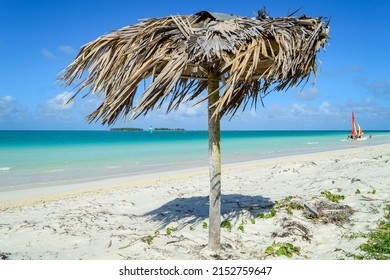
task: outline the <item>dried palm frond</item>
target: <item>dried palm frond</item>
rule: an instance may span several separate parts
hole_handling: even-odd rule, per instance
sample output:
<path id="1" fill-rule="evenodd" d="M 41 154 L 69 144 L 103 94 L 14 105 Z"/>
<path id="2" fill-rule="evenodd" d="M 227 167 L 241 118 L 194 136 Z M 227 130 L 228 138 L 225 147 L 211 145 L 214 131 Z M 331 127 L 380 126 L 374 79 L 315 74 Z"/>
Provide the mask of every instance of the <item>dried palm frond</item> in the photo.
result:
<path id="1" fill-rule="evenodd" d="M 84 46 L 73 62 L 63 71 L 60 77 L 66 87 L 84 78 L 77 86 L 76 95 L 83 90 L 105 96 L 103 102 L 89 117 L 89 121 L 101 119 L 103 124 L 112 124 L 121 116 L 138 117 L 168 101 L 168 111 L 176 109 L 183 101 L 196 100 L 207 87 L 207 80 L 210 73 L 217 73 L 221 80 L 220 92 L 221 96 L 215 104 L 220 115 L 233 114 L 240 108 L 245 108 L 249 103 L 254 104 L 273 90 L 285 90 L 308 80 L 309 76 L 317 71 L 316 54 L 326 44 L 328 36 L 328 25 L 322 22 L 322 18 L 293 17 L 271 18 L 265 11 L 256 18 L 240 17 L 203 11 L 192 15 L 147 19 L 137 24 L 128 26 L 98 38 Z M 135 100 L 138 84 L 152 76 L 152 80 L 141 96 L 140 100 Z"/>

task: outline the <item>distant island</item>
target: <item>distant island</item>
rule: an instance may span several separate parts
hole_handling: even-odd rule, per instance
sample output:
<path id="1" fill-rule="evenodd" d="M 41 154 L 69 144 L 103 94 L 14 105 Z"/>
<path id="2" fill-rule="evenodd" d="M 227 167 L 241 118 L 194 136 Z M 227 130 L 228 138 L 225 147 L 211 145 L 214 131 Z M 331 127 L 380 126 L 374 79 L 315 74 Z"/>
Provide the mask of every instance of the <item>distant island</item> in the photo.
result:
<path id="1" fill-rule="evenodd" d="M 112 128 L 109 130 L 114 131 L 144 131 L 144 129 L 140 128 Z M 155 128 L 151 130 L 158 131 L 185 131 L 185 129 L 181 128 Z"/>
<path id="2" fill-rule="evenodd" d="M 156 128 L 153 130 L 158 131 L 185 131 L 185 129 L 181 128 Z"/>
<path id="3" fill-rule="evenodd" d="M 112 128 L 109 130 L 114 131 L 143 131 L 143 129 L 141 128 Z"/>

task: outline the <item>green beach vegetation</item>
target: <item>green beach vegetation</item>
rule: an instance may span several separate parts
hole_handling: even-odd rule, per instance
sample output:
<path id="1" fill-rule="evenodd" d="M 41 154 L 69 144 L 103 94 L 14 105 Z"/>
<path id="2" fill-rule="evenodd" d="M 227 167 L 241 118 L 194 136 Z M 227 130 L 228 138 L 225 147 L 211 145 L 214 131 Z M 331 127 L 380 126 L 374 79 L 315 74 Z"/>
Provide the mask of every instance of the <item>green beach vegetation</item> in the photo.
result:
<path id="1" fill-rule="evenodd" d="M 346 256 L 358 260 L 390 260 L 390 204 L 387 200 L 384 207 L 385 213 L 384 217 L 380 219 L 377 223 L 377 228 L 365 233 L 361 232 L 351 234 L 345 237 L 351 239 L 364 238 L 368 239 L 358 247 L 358 252 L 356 253 L 344 252 Z"/>
<path id="2" fill-rule="evenodd" d="M 336 203 L 339 203 L 340 201 L 345 199 L 345 196 L 343 195 L 334 194 L 329 191 L 324 191 L 320 193 L 329 200 Z"/>
<path id="3" fill-rule="evenodd" d="M 312 222 L 326 224 L 332 223 L 339 226 L 350 222 L 349 217 L 355 212 L 347 205 L 341 205 L 340 201 L 345 199 L 344 195 L 334 194 L 329 191 L 322 191 L 321 193 L 325 200 L 318 199 L 322 196 L 317 196 L 313 199 L 318 201 L 312 205 L 319 211 L 319 216 L 315 218 L 307 215 L 307 209 L 302 205 L 303 198 L 299 196 L 288 196 L 269 205 L 265 209 L 261 208 L 261 213 L 258 213 L 258 206 L 251 206 L 244 210 L 240 211 L 236 222 L 232 219 L 226 219 L 221 222 L 220 226 L 228 233 L 232 233 L 234 229 L 241 234 L 246 234 L 246 228 L 256 224 L 256 220 L 273 219 L 281 214 L 283 218 L 278 218 L 281 228 L 271 234 L 274 239 L 271 245 L 263 244 L 262 248 L 258 252 L 258 257 L 261 259 L 272 257 L 278 258 L 283 257 L 291 258 L 295 256 L 300 256 L 306 259 L 310 258 L 305 253 L 304 247 L 295 245 L 292 243 L 298 235 L 304 240 L 309 241 L 313 238 L 312 234 L 306 224 L 286 217 L 285 213 L 289 217 L 295 214 L 302 214 L 306 218 L 308 223 Z M 386 200 L 384 205 L 368 205 L 371 213 L 376 214 L 383 207 L 385 214 L 377 223 L 377 228 L 371 230 L 367 232 L 359 232 L 341 236 L 341 238 L 355 239 L 362 238 L 367 240 L 358 246 L 354 252 L 347 252 L 341 248 L 341 252 L 346 256 L 338 259 L 375 260 L 385 260 L 390 259 L 390 202 Z M 153 234 L 145 236 L 131 242 L 126 246 L 120 249 L 126 248 L 138 241 L 142 241 L 152 246 L 154 238 L 173 237 L 184 227 L 174 227 L 170 226 L 165 229 L 165 234 L 161 234 L 158 230 Z M 198 225 L 206 231 L 209 225 L 206 221 L 202 221 Z M 190 225 L 189 230 L 194 231 L 197 227 L 197 223 Z M 363 193 L 360 189 L 356 189 L 355 195 Z M 377 192 L 371 191 L 371 195 Z M 286 240 L 282 238 L 289 238 Z"/>

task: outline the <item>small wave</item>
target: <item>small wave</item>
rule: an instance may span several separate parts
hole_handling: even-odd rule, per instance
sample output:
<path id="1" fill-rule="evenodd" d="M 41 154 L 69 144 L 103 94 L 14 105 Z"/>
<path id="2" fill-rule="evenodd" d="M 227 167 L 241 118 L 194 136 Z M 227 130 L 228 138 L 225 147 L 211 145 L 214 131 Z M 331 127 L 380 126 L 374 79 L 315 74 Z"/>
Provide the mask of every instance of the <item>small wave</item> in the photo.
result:
<path id="1" fill-rule="evenodd" d="M 48 171 L 51 173 L 57 173 L 65 171 L 65 169 L 53 169 Z"/>
<path id="2" fill-rule="evenodd" d="M 317 145 L 320 143 L 318 142 L 307 142 L 308 145 Z"/>
<path id="3" fill-rule="evenodd" d="M 9 171 L 11 168 L 12 167 L 0 167 L 0 171 Z"/>
<path id="4" fill-rule="evenodd" d="M 105 168 L 110 169 L 117 169 L 122 167 L 120 166 L 108 166 Z"/>

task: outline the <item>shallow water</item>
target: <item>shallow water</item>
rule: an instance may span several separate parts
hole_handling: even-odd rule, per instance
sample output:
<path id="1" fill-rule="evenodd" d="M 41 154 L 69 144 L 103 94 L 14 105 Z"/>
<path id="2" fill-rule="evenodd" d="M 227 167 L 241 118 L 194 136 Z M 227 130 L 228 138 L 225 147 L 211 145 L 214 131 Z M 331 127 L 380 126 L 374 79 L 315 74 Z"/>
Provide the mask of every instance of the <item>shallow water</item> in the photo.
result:
<path id="1" fill-rule="evenodd" d="M 0 190 L 18 189 L 45 185 L 95 180 L 101 178 L 176 170 L 193 167 L 206 166 L 208 162 L 208 131 L 127 131 L 0 131 Z M 390 131 L 378 131 L 366 132 L 366 135 L 372 134 L 372 138 L 365 141 L 345 141 L 348 131 L 221 131 L 222 164 L 269 158 L 287 155 L 310 153 L 320 151 L 332 150 L 390 143 Z"/>

